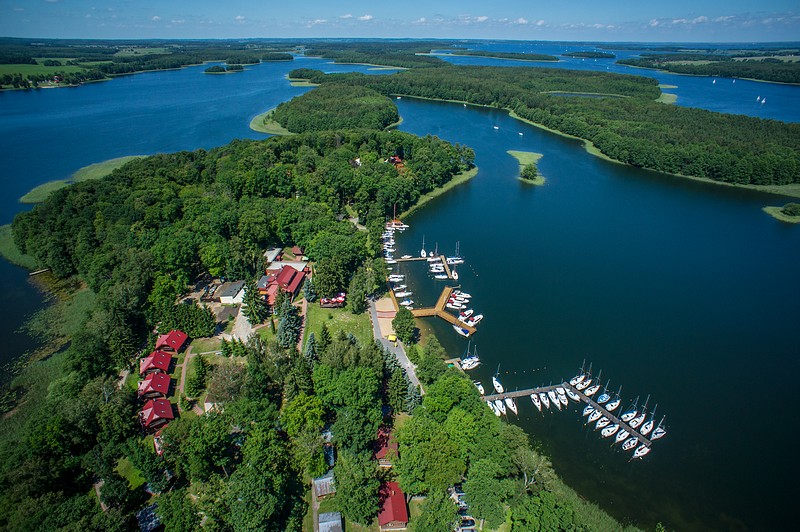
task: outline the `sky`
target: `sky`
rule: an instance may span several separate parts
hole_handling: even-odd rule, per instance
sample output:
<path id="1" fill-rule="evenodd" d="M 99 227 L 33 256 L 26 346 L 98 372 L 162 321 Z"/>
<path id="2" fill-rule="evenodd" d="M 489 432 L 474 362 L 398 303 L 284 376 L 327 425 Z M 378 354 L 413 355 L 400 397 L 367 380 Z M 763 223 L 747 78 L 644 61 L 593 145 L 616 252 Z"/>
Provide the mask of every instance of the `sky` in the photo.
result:
<path id="1" fill-rule="evenodd" d="M 429 0 L 403 0 L 396 2 L 368 0 L 297 0 L 293 1 L 257 0 L 0 0 L 0 36 L 12 37 L 67 38 L 326 38 L 332 37 L 562 40 L 676 42 L 767 42 L 800 40 L 800 0 L 673 0 L 654 2 L 643 0 Z"/>

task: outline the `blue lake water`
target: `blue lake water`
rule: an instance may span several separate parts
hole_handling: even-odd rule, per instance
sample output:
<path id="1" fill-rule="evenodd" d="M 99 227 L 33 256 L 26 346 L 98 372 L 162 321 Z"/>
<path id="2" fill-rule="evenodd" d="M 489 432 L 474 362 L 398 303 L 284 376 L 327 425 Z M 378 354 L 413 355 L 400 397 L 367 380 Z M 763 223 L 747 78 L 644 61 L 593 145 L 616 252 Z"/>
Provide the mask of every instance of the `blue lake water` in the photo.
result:
<path id="1" fill-rule="evenodd" d="M 521 404 L 519 422 L 534 433 L 568 483 L 621 519 L 649 526 L 660 520 L 679 530 L 780 529 L 791 522 L 791 480 L 798 472 L 794 461 L 769 435 L 778 430 L 788 443 L 797 437 L 790 389 L 775 378 L 798 373 L 796 269 L 800 259 L 800 228 L 780 223 L 761 212 L 762 205 L 786 203 L 786 198 L 688 181 L 606 162 L 588 155 L 581 144 L 514 121 L 501 111 L 403 99 L 397 102 L 404 120 L 401 129 L 418 134 L 432 134 L 473 147 L 481 170 L 476 178 L 425 206 L 408 220 L 412 227 L 398 239 L 399 254 L 418 252 L 424 234 L 428 249 L 438 241 L 440 251 L 451 252 L 457 240 L 468 263 L 459 269 L 464 289 L 474 294 L 474 306 L 487 316 L 474 339 L 484 363 L 474 374 L 486 384 L 499 363 L 506 388 L 521 388 L 571 377 L 585 357 L 628 399 L 649 394 L 667 420 L 669 433 L 643 462 L 633 463 L 581 424 L 580 415 L 573 411 L 540 416 L 530 404 Z M 252 117 L 308 89 L 290 86 L 284 77 L 289 70 L 305 66 L 331 71 L 372 71 L 363 66 L 333 65 L 317 59 L 300 59 L 292 63 L 264 63 L 237 75 L 207 76 L 201 67 L 135 75 L 73 89 L 0 93 L 0 149 L 4 162 L 1 176 L 0 223 L 8 223 L 24 207 L 16 200 L 38 183 L 66 177 L 82 166 L 119 156 L 215 147 L 236 138 L 265 138 L 247 127 Z M 0 261 L 3 331 L 10 334 L 42 301 L 26 280 L 26 272 Z M 732 90 L 709 93 L 706 79 L 635 70 L 678 86 L 679 104 L 695 98 L 706 108 L 735 108 L 740 95 Z M 769 102 L 754 111 L 797 122 L 799 87 L 739 81 L 735 90 L 757 88 Z M 505 153 L 509 148 L 544 153 L 539 168 L 549 181 L 544 187 L 531 187 L 517 181 L 517 162 Z M 445 323 L 427 319 L 451 354 L 460 354 L 467 345 Z M 416 298 L 434 300 L 440 287 L 423 273 L 410 270 Z M 19 335 L 18 341 L 4 344 L 1 358 L 13 359 L 31 344 Z M 518 42 L 500 51 L 520 51 Z M 553 52 L 532 43 L 531 51 Z"/>

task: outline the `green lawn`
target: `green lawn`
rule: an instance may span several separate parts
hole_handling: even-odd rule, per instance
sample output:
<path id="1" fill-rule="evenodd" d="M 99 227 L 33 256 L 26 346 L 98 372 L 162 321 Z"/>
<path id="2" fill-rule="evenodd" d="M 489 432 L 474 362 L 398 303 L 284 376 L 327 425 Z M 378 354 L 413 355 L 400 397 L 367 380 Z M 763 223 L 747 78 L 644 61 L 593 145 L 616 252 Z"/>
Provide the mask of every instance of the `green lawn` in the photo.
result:
<path id="1" fill-rule="evenodd" d="M 359 315 L 353 315 L 350 311 L 345 308 L 339 309 L 329 309 L 321 308 L 318 303 L 309 303 L 308 309 L 306 339 L 310 332 L 314 332 L 317 337 L 319 337 L 323 322 L 326 324 L 333 338 L 341 329 L 347 333 L 353 333 L 358 340 L 362 343 L 372 342 L 374 338 L 373 335 L 371 321 L 367 311 Z"/>
<path id="2" fill-rule="evenodd" d="M 30 75 L 54 75 L 56 72 L 67 73 L 81 72 L 87 69 L 80 66 L 46 66 L 39 64 L 0 64 L 0 75 L 8 74 L 11 75 L 19 73 L 24 77 Z"/>
<path id="3" fill-rule="evenodd" d="M 28 204 L 40 203 L 46 200 L 49 195 L 56 190 L 63 188 L 73 183 L 89 180 L 102 178 L 110 174 L 113 170 L 122 166 L 129 161 L 142 157 L 143 156 L 125 156 L 89 165 L 78 170 L 68 179 L 55 180 L 44 183 L 34 188 L 30 191 L 20 198 L 20 202 Z"/>
<path id="4" fill-rule="evenodd" d="M 133 466 L 129 459 L 125 458 L 121 458 L 118 463 L 117 467 L 115 469 L 120 475 L 128 481 L 129 488 L 133 490 L 137 489 L 145 483 L 145 480 L 140 471 Z"/>
<path id="5" fill-rule="evenodd" d="M 192 348 L 192 352 L 196 354 L 219 350 L 221 346 L 221 340 L 218 338 L 199 338 L 193 340 L 190 345 Z"/>
<path id="6" fill-rule="evenodd" d="M 35 259 L 29 255 L 22 254 L 14 243 L 12 233 L 11 224 L 0 226 L 0 254 L 7 260 L 12 263 L 27 269 L 32 270 L 36 269 L 37 265 Z"/>
<path id="7" fill-rule="evenodd" d="M 271 114 L 273 110 L 271 109 L 266 112 L 258 115 L 251 120 L 250 125 L 250 129 L 263 133 L 275 135 L 291 135 L 292 133 L 270 118 Z"/>

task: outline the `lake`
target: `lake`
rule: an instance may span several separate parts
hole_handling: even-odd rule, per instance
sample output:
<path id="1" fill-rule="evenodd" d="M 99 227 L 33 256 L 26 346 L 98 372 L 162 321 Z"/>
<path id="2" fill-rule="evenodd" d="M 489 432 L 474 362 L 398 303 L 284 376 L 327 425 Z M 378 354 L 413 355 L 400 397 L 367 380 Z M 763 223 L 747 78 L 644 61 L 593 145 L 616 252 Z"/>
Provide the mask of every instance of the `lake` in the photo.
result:
<path id="1" fill-rule="evenodd" d="M 589 156 L 579 142 L 552 135 L 513 120 L 502 111 L 404 99 L 397 101 L 407 132 L 436 135 L 474 147 L 480 172 L 473 180 L 436 199 L 409 218 L 412 227 L 398 239 L 399 253 L 418 253 L 424 235 L 427 247 L 451 253 L 457 241 L 468 262 L 458 269 L 464 289 L 474 295 L 474 308 L 487 315 L 474 339 L 484 364 L 473 374 L 487 385 L 498 364 L 505 387 L 520 389 L 573 377 L 584 358 L 628 400 L 651 395 L 649 405 L 665 416 L 669 433 L 643 462 L 634 462 L 584 427 L 578 410 L 542 415 L 521 400 L 519 422 L 535 435 L 569 485 L 619 518 L 650 526 L 658 520 L 680 530 L 785 528 L 790 518 L 791 483 L 798 466 L 755 426 L 781 430 L 789 442 L 796 437 L 789 389 L 775 382 L 775 375 L 795 375 L 798 369 L 796 268 L 800 258 L 800 230 L 761 213 L 761 206 L 784 204 L 785 198 L 684 180 L 614 164 Z M 67 177 L 82 166 L 117 156 L 209 148 L 237 138 L 265 138 L 247 127 L 252 117 L 309 89 L 290 86 L 284 78 L 289 69 L 304 67 L 377 73 L 363 66 L 333 65 L 317 59 L 300 59 L 292 63 L 265 63 L 235 75 L 207 76 L 201 67 L 134 75 L 72 89 L 0 93 L 0 148 L 5 164 L 0 180 L 0 223 L 8 223 L 23 207 L 16 199 L 41 182 Z M 4 333 L 11 334 L 42 301 L 22 270 L 0 261 Z M 799 88 L 755 82 L 771 111 L 797 122 Z M 702 78 L 677 77 L 679 104 L 694 96 L 707 108 L 737 105 L 737 93 L 719 96 L 703 89 Z M 548 180 L 544 187 L 532 187 L 517 181 L 518 163 L 505 153 L 509 148 L 544 153 L 538 167 Z M 445 322 L 427 320 L 452 355 L 460 355 L 467 345 Z M 416 298 L 435 298 L 441 287 L 421 272 L 409 270 Z M 18 334 L 19 342 L 3 345 L 2 358 L 9 361 L 30 348 L 31 340 Z"/>

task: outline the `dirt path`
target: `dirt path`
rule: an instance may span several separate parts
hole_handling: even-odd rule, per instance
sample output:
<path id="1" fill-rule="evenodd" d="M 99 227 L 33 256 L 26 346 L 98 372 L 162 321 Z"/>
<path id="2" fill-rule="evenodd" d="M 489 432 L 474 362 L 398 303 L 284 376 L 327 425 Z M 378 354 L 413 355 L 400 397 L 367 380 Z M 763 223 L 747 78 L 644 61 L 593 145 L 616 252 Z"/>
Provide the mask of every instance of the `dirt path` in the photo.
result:
<path id="1" fill-rule="evenodd" d="M 236 317 L 232 333 L 232 337 L 240 340 L 246 342 L 252 333 L 253 331 L 252 326 L 242 312 L 239 312 Z"/>
<path id="2" fill-rule="evenodd" d="M 307 317 L 308 303 L 304 297 L 301 304 L 301 309 L 302 323 L 298 342 L 297 347 L 298 352 L 302 355 L 302 351 L 305 334 L 308 323 L 307 322 Z"/>

